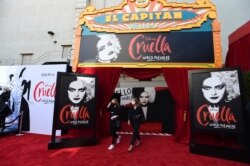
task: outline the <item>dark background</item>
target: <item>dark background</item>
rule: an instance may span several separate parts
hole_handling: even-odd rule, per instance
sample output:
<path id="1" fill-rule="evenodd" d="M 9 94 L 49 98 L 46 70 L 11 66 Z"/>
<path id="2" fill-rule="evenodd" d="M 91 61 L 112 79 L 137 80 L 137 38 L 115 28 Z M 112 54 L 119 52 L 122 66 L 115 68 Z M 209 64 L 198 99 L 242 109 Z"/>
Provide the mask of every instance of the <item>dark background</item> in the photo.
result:
<path id="1" fill-rule="evenodd" d="M 160 35 L 167 37 L 167 42 L 169 43 L 172 53 L 165 55 L 166 56 L 170 56 L 170 60 L 165 62 L 173 62 L 183 63 L 187 62 L 204 63 L 213 63 L 214 61 L 213 41 L 212 32 L 169 32 L 165 33 L 139 33 L 149 37 L 156 38 Z M 96 35 L 88 35 L 86 36 L 82 36 L 81 41 L 79 63 L 90 62 L 96 62 L 96 55 L 98 54 L 96 45 L 99 39 Z M 134 60 L 130 58 L 128 51 L 129 44 L 132 38 L 139 34 L 134 34 L 116 34 L 120 42 L 122 48 L 119 55 L 117 60 L 113 63 L 120 62 L 118 63 L 125 62 L 149 62 L 146 60 Z M 158 56 L 157 54 L 143 54 L 143 56 L 150 56 L 154 55 Z M 159 62 L 163 62 L 165 61 L 157 61 Z M 160 57 L 164 55 L 159 55 Z M 156 60 L 152 62 L 157 62 Z"/>
<path id="2" fill-rule="evenodd" d="M 196 130 L 203 131 L 207 131 L 215 133 L 229 133 L 234 134 L 239 133 L 243 133 L 245 132 L 244 121 L 244 110 L 242 107 L 242 97 L 241 95 L 235 99 L 227 103 L 223 104 L 231 108 L 232 111 L 236 117 L 237 123 L 235 123 L 236 129 L 218 128 L 216 128 L 208 126 L 205 127 L 198 124 L 196 120 L 196 113 L 198 108 L 202 105 L 207 103 L 207 102 L 202 93 L 201 85 L 205 75 L 211 72 L 218 72 L 223 71 L 238 70 L 236 69 L 229 69 L 223 68 L 225 69 L 217 69 L 201 70 L 191 71 L 189 74 L 189 88 L 190 93 L 191 117 L 191 123 L 194 129 Z M 241 87 L 242 79 L 240 76 L 241 75 L 239 70 L 238 69 L 239 84 Z M 223 124 L 222 121 L 221 124 Z M 241 93 L 242 95 L 242 90 Z"/>

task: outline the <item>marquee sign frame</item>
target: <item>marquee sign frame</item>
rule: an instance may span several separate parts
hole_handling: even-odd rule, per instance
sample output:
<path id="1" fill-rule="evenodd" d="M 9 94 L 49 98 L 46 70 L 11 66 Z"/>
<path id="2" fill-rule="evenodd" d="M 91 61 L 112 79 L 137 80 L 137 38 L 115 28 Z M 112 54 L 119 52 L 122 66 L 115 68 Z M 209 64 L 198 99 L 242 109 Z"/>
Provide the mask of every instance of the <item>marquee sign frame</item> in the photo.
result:
<path id="1" fill-rule="evenodd" d="M 77 67 L 115 67 L 138 68 L 184 67 L 198 67 L 207 68 L 222 67 L 222 60 L 220 36 L 220 24 L 216 18 L 217 17 L 215 5 L 210 2 L 210 0 L 198 0 L 194 3 L 173 3 L 160 0 L 124 0 L 121 4 L 115 7 L 100 9 L 102 10 L 96 10 L 94 6 L 88 6 L 80 15 L 78 25 L 76 29 L 75 36 L 73 61 L 72 62 L 73 71 L 76 71 Z M 85 59 L 80 57 L 87 54 L 81 49 L 81 45 L 88 45 L 89 39 L 85 37 L 98 34 L 114 34 L 118 36 L 126 34 L 130 35 L 141 34 L 159 33 L 159 35 L 172 33 L 173 32 L 187 32 L 191 33 L 200 32 L 211 32 L 212 44 L 211 50 L 213 54 L 213 60 L 205 62 L 196 61 L 192 62 L 192 58 L 190 61 L 157 61 L 153 62 L 147 61 L 142 62 L 136 61 L 120 61 L 108 63 L 99 63 L 95 61 L 85 61 Z M 88 41 L 84 43 L 84 38 Z"/>

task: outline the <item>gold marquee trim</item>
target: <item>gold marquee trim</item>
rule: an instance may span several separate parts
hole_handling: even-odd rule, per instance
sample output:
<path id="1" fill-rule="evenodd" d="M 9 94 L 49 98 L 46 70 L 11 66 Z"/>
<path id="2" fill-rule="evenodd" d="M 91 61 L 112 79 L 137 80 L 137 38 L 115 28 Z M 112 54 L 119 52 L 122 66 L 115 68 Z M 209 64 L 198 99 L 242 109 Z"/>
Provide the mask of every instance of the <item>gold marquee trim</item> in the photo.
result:
<path id="1" fill-rule="evenodd" d="M 80 63 L 79 62 L 78 67 L 119 67 L 126 66 L 126 68 L 171 68 L 175 67 L 184 68 L 182 67 L 191 68 L 214 68 L 215 66 L 215 64 L 213 63 L 138 63 L 132 62 L 134 63 L 111 63 L 113 64 L 107 63 L 108 64 L 102 63 Z"/>
<path id="2" fill-rule="evenodd" d="M 102 25 L 98 25 L 99 26 L 101 27 L 97 28 L 96 25 L 98 24 L 96 24 L 89 20 L 90 17 L 94 17 L 99 15 L 102 14 L 113 14 L 117 13 L 124 14 L 123 10 L 125 6 L 128 6 L 129 2 L 133 2 L 136 0 L 124 0 L 119 6 L 110 8 L 106 8 L 98 10 L 93 6 L 88 6 L 80 15 L 79 21 L 78 23 L 79 25 L 83 25 L 85 24 L 91 31 L 102 32 L 126 33 L 147 32 L 163 32 L 175 30 L 189 29 L 197 27 L 200 27 L 203 22 L 207 20 L 208 17 L 212 19 L 216 18 L 216 12 L 215 5 L 214 5 L 209 1 L 211 0 L 198 0 L 194 3 L 176 3 L 167 2 L 163 0 L 147 0 L 145 1 L 149 1 L 162 5 L 164 9 L 165 8 L 178 9 L 182 10 L 187 9 L 206 9 L 209 11 L 201 17 L 199 20 L 194 23 L 189 23 L 186 25 L 177 25 L 176 27 L 160 28 L 153 28 L 145 29 L 141 28 L 137 29 L 131 29 L 113 28 L 102 27 Z M 134 12 L 129 12 L 132 13 Z"/>
<path id="3" fill-rule="evenodd" d="M 221 44 L 220 31 L 221 27 L 220 29 L 220 24 L 217 19 L 215 20 L 214 20 L 212 25 L 213 31 L 213 38 L 214 50 L 215 66 L 217 68 L 221 68 L 223 63 L 222 60 L 222 51 Z"/>
<path id="4" fill-rule="evenodd" d="M 215 7 L 209 0 L 196 0 L 196 2 L 191 4 L 181 3 L 170 3 L 163 0 L 158 0 L 157 3 L 161 3 L 164 7 L 172 7 L 191 8 L 189 7 L 196 8 L 209 8 L 212 10 L 206 15 L 210 18 L 215 20 L 212 23 L 214 47 L 214 53 L 215 63 L 166 63 L 168 62 L 162 63 L 118 63 L 107 64 L 99 63 L 79 63 L 80 49 L 80 45 L 82 34 L 82 25 L 86 22 L 85 15 L 95 15 L 99 13 L 112 12 L 117 10 L 121 10 L 129 1 L 136 1 L 134 0 L 124 0 L 119 6 L 111 8 L 107 8 L 98 10 L 93 6 L 88 6 L 80 15 L 78 25 L 75 32 L 74 49 L 74 53 L 72 63 L 72 71 L 76 73 L 77 67 L 115 67 L 138 68 L 164 68 L 162 67 L 170 68 L 174 67 L 179 68 L 183 67 L 190 68 L 218 68 L 222 67 L 222 52 L 220 34 L 220 24 L 216 18 L 217 16 L 216 12 Z M 190 24 L 189 26 L 181 27 L 173 30 L 180 30 L 183 28 L 193 28 Z M 200 26 L 201 23 L 207 19 L 203 18 L 196 26 Z M 132 32 L 149 32 L 146 30 L 138 30 Z M 101 29 L 95 29 L 91 31 L 104 31 Z M 161 28 L 160 30 L 154 30 L 154 32 L 163 31 Z M 168 31 L 171 29 L 166 29 L 164 31 Z M 114 32 L 119 34 L 119 31 Z M 127 31 L 130 33 L 132 31 Z M 149 31 L 152 32 L 152 30 Z M 155 0 L 150 0 L 153 1 Z M 87 25 L 90 26 L 92 25 Z"/>

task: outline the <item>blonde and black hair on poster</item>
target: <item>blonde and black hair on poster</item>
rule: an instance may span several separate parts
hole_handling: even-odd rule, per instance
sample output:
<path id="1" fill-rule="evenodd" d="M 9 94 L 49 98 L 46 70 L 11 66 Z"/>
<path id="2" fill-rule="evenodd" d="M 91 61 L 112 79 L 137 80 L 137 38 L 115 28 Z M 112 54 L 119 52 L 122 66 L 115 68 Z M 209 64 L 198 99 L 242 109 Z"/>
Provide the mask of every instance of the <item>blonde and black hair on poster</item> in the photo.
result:
<path id="1" fill-rule="evenodd" d="M 53 123 L 55 129 L 64 129 L 84 127 L 92 127 L 94 123 L 95 117 L 95 110 L 96 88 L 96 77 L 91 75 L 86 75 L 70 73 L 65 73 L 59 72 L 57 79 L 57 84 L 54 115 L 54 125 Z"/>
<path id="2" fill-rule="evenodd" d="M 226 69 L 221 69 L 199 70 L 190 71 L 189 76 L 191 115 L 191 123 L 192 129 L 202 131 L 208 131 L 220 133 L 229 133 L 233 134 L 245 132 L 244 119 L 244 108 L 242 103 L 241 78 L 241 74 L 239 69 L 235 68 L 228 68 Z"/>

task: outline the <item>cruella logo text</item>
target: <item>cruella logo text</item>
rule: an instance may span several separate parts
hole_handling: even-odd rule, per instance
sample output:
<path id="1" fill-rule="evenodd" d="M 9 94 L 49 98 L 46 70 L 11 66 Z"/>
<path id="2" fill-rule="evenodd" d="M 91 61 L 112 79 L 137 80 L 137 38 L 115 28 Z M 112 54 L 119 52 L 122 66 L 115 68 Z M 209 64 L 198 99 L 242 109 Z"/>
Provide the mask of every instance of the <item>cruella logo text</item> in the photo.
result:
<path id="1" fill-rule="evenodd" d="M 146 55 L 151 57 L 150 60 L 169 60 L 169 58 L 163 58 L 163 59 L 160 57 L 165 57 L 169 56 L 172 52 L 171 48 L 167 40 L 167 37 L 165 36 L 160 35 L 157 37 L 149 37 L 142 35 L 144 34 L 138 34 L 140 35 L 136 35 L 131 41 L 129 45 L 129 56 L 134 60 L 138 60 L 145 59 L 144 55 Z"/>

